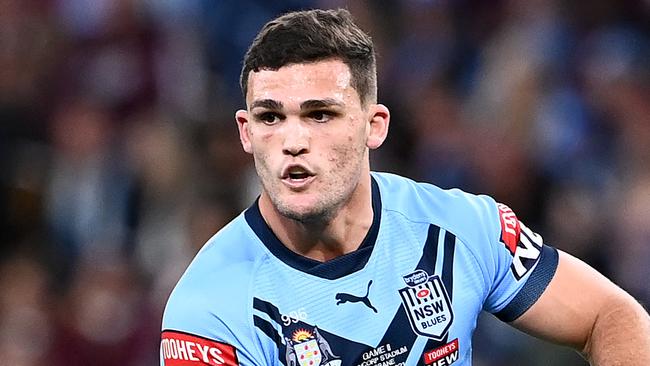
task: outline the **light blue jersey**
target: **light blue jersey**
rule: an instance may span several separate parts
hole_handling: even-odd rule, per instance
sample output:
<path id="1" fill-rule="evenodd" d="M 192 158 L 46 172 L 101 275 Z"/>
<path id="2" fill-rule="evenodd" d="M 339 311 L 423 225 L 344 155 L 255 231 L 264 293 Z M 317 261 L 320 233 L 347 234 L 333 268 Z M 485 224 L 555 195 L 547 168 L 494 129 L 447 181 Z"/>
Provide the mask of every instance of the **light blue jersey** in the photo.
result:
<path id="1" fill-rule="evenodd" d="M 558 261 L 557 250 L 542 244 L 542 239 L 519 222 L 511 210 L 486 196 L 477 196 L 457 190 L 445 190 L 388 173 L 372 173 L 373 223 L 358 251 L 322 263 L 296 254 L 282 244 L 263 220 L 256 203 L 211 238 L 197 255 L 171 294 L 164 314 L 161 353 L 161 365 L 264 365 L 309 366 L 471 365 L 472 349 L 471 341 L 479 313 L 484 309 L 505 321 L 512 321 L 525 312 L 540 296 L 554 275 Z"/>

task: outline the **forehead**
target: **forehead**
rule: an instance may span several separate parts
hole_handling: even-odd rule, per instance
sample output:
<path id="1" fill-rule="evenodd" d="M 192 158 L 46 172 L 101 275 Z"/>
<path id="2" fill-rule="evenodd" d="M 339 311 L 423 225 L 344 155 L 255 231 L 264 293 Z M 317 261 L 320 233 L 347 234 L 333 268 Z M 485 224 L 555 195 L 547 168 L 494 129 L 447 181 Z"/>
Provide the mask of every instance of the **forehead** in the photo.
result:
<path id="1" fill-rule="evenodd" d="M 249 105 L 256 100 L 270 99 L 289 104 L 294 102 L 299 103 L 305 100 L 331 98 L 350 101 L 350 98 L 359 100 L 358 95 L 351 84 L 351 74 L 348 66 L 340 60 L 327 60 L 310 63 L 292 64 L 284 66 L 277 70 L 263 70 L 249 73 L 248 92 L 246 98 Z"/>

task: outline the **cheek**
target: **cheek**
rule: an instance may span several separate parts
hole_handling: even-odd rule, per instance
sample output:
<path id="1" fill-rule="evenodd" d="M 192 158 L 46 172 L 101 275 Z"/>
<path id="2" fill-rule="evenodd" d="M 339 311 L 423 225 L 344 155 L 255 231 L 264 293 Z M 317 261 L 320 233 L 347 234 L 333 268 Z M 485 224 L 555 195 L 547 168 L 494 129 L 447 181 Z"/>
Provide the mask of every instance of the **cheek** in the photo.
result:
<path id="1" fill-rule="evenodd" d="M 328 160 L 335 165 L 336 169 L 343 169 L 357 166 L 363 154 L 364 147 L 352 137 L 348 137 L 345 143 L 332 146 L 332 154 L 330 155 Z"/>
<path id="2" fill-rule="evenodd" d="M 272 139 L 274 135 L 274 134 L 269 132 L 267 133 L 258 133 L 259 140 L 263 143 L 263 144 L 268 145 L 272 142 Z"/>
<path id="3" fill-rule="evenodd" d="M 257 169 L 260 174 L 265 172 L 265 171 L 269 170 L 269 156 L 268 151 L 264 148 L 265 144 L 253 144 L 252 153 L 255 165 Z"/>
<path id="4" fill-rule="evenodd" d="M 249 129 L 249 134 L 251 142 L 255 147 L 256 144 L 258 149 L 264 146 L 268 146 L 272 141 L 273 133 L 264 130 L 259 128 Z"/>
<path id="5" fill-rule="evenodd" d="M 266 160 L 269 154 L 268 151 L 270 150 L 272 141 L 272 135 L 268 133 L 260 133 L 260 131 L 251 131 L 250 136 L 251 144 L 251 148 L 254 156 L 256 160 L 261 159 Z"/>

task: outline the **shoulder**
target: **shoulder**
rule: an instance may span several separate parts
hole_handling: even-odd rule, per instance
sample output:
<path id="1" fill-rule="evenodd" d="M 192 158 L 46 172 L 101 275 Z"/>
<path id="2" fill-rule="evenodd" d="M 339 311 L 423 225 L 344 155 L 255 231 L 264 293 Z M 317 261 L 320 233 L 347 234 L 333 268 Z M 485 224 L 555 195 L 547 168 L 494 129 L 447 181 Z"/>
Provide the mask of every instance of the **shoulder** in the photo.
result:
<path id="1" fill-rule="evenodd" d="M 228 324 L 228 328 L 239 328 L 246 329 L 246 312 L 241 310 L 250 308 L 251 297 L 249 293 L 256 265 L 265 255 L 259 246 L 242 216 L 239 216 L 216 234 L 202 247 L 179 280 L 169 297 L 163 318 L 163 329 L 177 330 L 222 340 L 225 329 L 220 329 L 220 324 Z"/>
<path id="2" fill-rule="evenodd" d="M 377 182 L 380 188 L 383 209 L 389 211 L 395 211 L 400 213 L 408 219 L 413 221 L 434 223 L 455 233 L 465 232 L 469 229 L 488 228 L 492 232 L 499 223 L 499 212 L 497 204 L 491 197 L 484 195 L 479 195 L 466 192 L 459 189 L 443 189 L 432 184 L 419 182 L 394 174 L 373 172 L 373 176 Z"/>

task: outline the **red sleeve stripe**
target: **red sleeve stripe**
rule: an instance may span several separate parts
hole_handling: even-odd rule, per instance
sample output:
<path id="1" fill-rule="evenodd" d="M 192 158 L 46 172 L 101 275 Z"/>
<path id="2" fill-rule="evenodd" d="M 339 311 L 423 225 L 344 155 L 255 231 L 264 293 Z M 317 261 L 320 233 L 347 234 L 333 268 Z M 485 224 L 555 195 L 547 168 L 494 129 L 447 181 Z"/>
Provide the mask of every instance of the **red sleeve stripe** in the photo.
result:
<path id="1" fill-rule="evenodd" d="M 236 354 L 236 349 L 231 345 L 199 336 L 177 331 L 166 330 L 161 333 L 161 357 L 163 358 L 165 366 L 189 366 L 206 365 L 219 366 L 223 365 L 228 366 L 235 366 L 239 365 Z"/>

